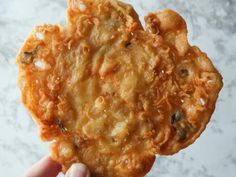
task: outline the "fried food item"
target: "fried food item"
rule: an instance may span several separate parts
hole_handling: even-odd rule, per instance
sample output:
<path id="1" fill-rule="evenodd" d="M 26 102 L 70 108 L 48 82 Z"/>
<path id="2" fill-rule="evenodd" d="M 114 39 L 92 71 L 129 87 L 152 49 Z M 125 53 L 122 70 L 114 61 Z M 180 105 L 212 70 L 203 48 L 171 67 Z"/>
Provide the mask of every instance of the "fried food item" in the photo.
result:
<path id="1" fill-rule="evenodd" d="M 19 67 L 19 85 L 21 90 L 23 103 L 28 109 L 39 126 L 41 139 L 45 141 L 52 141 L 51 150 L 53 159 L 62 164 L 64 173 L 73 162 L 82 162 L 88 166 L 93 177 L 140 177 L 145 175 L 152 167 L 156 154 L 173 154 L 193 143 L 205 128 L 214 110 L 219 91 L 222 87 L 222 78 L 208 57 L 195 46 L 190 46 L 187 39 L 187 31 L 186 24 L 183 18 L 172 10 L 165 10 L 161 12 L 149 14 L 145 19 L 147 27 L 144 31 L 136 13 L 130 5 L 114 0 L 68 0 L 68 27 L 57 25 L 44 25 L 36 27 L 30 35 L 19 52 L 17 58 L 17 63 Z"/>

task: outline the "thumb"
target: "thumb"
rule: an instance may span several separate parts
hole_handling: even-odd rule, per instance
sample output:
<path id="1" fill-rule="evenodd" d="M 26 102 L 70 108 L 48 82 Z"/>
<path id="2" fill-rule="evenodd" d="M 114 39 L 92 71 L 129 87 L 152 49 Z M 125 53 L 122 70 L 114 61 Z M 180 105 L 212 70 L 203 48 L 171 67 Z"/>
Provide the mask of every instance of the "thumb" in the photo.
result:
<path id="1" fill-rule="evenodd" d="M 90 173 L 88 169 L 85 165 L 80 163 L 75 163 L 77 164 L 73 164 L 67 172 L 65 176 L 66 177 L 90 177 Z"/>

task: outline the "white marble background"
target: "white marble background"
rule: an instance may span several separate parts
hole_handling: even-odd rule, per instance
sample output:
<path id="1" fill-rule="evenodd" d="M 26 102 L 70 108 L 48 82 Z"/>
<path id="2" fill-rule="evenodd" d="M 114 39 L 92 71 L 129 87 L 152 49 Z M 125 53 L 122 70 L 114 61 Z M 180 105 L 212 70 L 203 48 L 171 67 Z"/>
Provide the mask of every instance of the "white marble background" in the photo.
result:
<path id="1" fill-rule="evenodd" d="M 224 86 L 219 99 L 216 110 L 206 130 L 195 144 L 173 156 L 163 156 L 159 157 L 148 176 L 149 177 L 235 177 L 236 171 L 236 0 L 125 0 L 132 3 L 140 15 L 140 20 L 149 11 L 154 11 L 166 8 L 171 8 L 176 10 L 182 14 L 187 21 L 189 29 L 189 37 L 192 44 L 197 45 L 211 57 L 213 61 L 224 77 Z M 0 176 L 14 177 L 21 176 L 27 167 L 44 155 L 48 153 L 48 145 L 41 143 L 37 135 L 37 128 L 20 102 L 20 95 L 16 83 L 17 73 L 17 69 L 14 63 L 14 58 L 23 41 L 35 25 L 45 23 L 60 23 L 65 24 L 65 12 L 66 4 L 65 0 L 0 0 Z"/>

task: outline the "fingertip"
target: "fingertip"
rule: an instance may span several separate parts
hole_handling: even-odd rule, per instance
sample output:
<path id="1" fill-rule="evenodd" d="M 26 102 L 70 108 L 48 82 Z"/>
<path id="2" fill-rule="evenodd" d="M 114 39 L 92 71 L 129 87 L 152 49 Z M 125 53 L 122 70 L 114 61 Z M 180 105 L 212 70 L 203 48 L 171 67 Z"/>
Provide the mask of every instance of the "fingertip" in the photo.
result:
<path id="1" fill-rule="evenodd" d="M 55 161 L 49 156 L 46 156 L 41 159 L 41 160 L 36 163 L 31 167 L 29 168 L 24 176 L 25 177 L 55 177 L 61 170 L 61 165 L 59 164 Z"/>
<path id="2" fill-rule="evenodd" d="M 80 163 L 75 163 L 77 164 L 73 164 L 70 168 L 66 174 L 66 177 L 90 177 L 90 173 L 88 169 L 85 165 Z"/>
<path id="3" fill-rule="evenodd" d="M 44 157 L 46 162 L 48 165 L 49 166 L 53 168 L 53 169 L 57 171 L 61 171 L 62 168 L 60 164 L 52 159 L 51 156 L 47 155 L 49 156 L 46 156 Z"/>

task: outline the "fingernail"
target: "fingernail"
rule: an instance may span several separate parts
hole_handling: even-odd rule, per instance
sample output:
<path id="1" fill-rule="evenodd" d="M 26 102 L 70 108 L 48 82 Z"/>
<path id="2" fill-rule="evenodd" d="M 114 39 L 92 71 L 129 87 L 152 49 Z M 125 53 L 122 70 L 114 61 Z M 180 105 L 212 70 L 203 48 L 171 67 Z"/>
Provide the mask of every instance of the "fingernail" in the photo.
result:
<path id="1" fill-rule="evenodd" d="M 74 164 L 70 167 L 69 172 L 69 173 L 68 177 L 87 177 L 91 176 L 89 174 L 89 172 L 87 168 L 84 164 L 76 163 L 78 164 Z"/>

